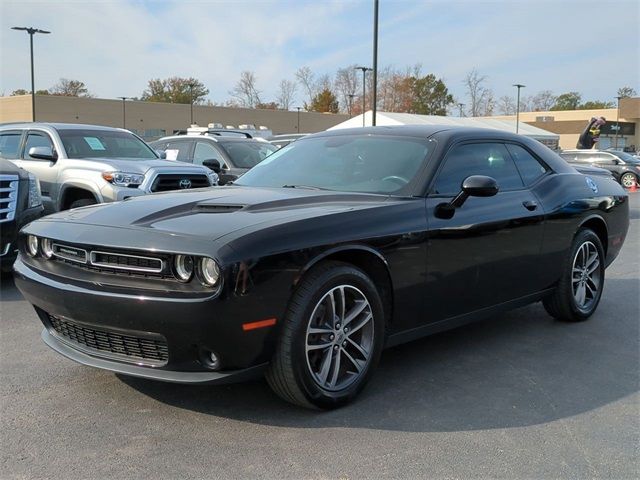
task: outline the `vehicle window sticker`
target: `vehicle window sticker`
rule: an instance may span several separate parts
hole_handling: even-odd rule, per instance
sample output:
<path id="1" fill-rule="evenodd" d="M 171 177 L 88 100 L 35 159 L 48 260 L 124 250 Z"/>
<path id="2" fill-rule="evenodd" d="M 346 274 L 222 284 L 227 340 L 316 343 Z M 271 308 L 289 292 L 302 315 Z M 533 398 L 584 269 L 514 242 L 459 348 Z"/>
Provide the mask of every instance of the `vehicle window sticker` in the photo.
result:
<path id="1" fill-rule="evenodd" d="M 106 149 L 102 142 L 96 137 L 83 137 L 85 141 L 89 146 L 92 150 L 106 150 Z"/>
<path id="2" fill-rule="evenodd" d="M 177 160 L 178 155 L 179 153 L 179 149 L 167 149 L 166 151 L 165 149 L 166 155 L 166 159 L 169 160 Z"/>

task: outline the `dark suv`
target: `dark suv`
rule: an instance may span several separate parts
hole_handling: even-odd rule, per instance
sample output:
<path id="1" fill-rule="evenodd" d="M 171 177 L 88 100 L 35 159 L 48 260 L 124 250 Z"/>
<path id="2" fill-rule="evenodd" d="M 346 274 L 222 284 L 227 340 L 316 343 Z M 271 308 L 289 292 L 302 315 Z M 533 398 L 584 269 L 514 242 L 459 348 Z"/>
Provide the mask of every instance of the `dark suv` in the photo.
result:
<path id="1" fill-rule="evenodd" d="M 633 156 L 627 153 L 615 150 L 566 150 L 560 153 L 561 157 L 573 165 L 590 165 L 611 171 L 615 179 L 625 188 L 629 188 L 640 183 L 640 160 Z"/>
<path id="2" fill-rule="evenodd" d="M 215 171 L 219 176 L 218 184 L 222 185 L 235 180 L 279 148 L 264 140 L 248 137 L 241 135 L 176 135 L 178 136 L 165 137 L 150 143 L 153 149 L 166 152 L 167 160 L 176 160 L 205 166 Z"/>

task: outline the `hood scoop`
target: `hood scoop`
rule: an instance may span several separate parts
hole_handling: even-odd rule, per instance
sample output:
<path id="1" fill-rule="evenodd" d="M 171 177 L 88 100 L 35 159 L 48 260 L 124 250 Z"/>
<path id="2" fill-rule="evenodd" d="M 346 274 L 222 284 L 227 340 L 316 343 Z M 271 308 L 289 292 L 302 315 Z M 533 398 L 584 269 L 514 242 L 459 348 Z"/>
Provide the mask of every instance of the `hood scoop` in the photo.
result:
<path id="1" fill-rule="evenodd" d="M 194 206 L 193 211 L 197 213 L 209 213 L 213 214 L 222 213 L 231 213 L 246 207 L 243 205 L 215 204 L 211 203 L 200 203 Z"/>

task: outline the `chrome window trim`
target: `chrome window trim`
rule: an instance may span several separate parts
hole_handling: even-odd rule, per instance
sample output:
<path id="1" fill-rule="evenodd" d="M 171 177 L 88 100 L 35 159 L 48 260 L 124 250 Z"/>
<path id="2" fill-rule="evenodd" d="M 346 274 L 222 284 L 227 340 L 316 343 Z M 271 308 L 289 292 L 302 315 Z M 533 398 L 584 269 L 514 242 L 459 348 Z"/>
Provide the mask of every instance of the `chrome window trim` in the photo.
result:
<path id="1" fill-rule="evenodd" d="M 98 267 L 115 269 L 129 271 L 152 273 L 162 273 L 164 269 L 165 265 L 163 260 L 155 257 L 147 257 L 138 255 L 124 254 L 115 252 L 111 252 L 96 250 L 90 251 L 89 261 L 90 265 Z M 95 260 L 96 254 L 111 255 L 115 255 L 125 257 L 149 260 L 160 262 L 160 267 L 158 268 L 135 267 L 115 265 L 109 263 L 99 262 Z"/>

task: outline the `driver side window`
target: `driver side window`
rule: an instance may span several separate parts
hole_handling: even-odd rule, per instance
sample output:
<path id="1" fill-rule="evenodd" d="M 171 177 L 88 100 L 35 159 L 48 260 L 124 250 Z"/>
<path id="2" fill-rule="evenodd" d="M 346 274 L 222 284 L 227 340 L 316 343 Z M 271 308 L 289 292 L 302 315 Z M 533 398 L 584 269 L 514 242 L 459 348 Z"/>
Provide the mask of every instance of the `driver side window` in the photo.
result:
<path id="1" fill-rule="evenodd" d="M 471 144 L 456 145 L 447 155 L 444 165 L 438 174 L 432 193 L 436 194 L 453 196 L 459 193 L 463 180 L 472 175 L 483 175 L 492 177 L 496 180 L 501 191 L 523 188 L 523 182 L 510 155 L 502 143 L 477 143 Z"/>
<path id="2" fill-rule="evenodd" d="M 33 147 L 50 147 L 53 151 L 54 146 L 51 140 L 47 134 L 41 133 L 29 132 L 26 141 L 23 154 L 23 159 L 32 160 L 30 159 L 37 160 L 30 156 L 28 152 Z"/>
<path id="3" fill-rule="evenodd" d="M 208 143 L 198 141 L 195 147 L 193 163 L 195 164 L 202 165 L 203 161 L 212 159 L 216 159 L 220 164 L 221 168 L 225 163 L 222 158 L 221 154 L 219 153 L 215 147 Z"/>

